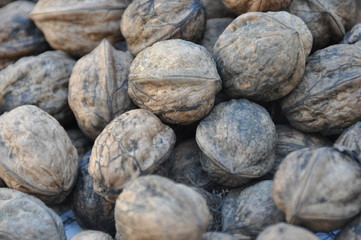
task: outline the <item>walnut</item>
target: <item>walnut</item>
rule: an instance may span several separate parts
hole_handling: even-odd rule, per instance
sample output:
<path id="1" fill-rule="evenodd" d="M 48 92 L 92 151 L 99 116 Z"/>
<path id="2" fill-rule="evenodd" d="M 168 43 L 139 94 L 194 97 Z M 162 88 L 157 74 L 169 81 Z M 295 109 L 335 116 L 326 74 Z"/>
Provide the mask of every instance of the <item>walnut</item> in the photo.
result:
<path id="1" fill-rule="evenodd" d="M 256 239 L 257 240 L 319 240 L 319 238 L 311 232 L 306 229 L 296 226 L 289 224 L 283 223 L 280 223 L 273 225 L 266 228 Z"/>
<path id="2" fill-rule="evenodd" d="M 16 108 L 9 112 L 0 116 L 0 153 L 2 157 L 0 160 L 0 176 L 6 183 L 8 187 L 36 196 L 46 203 L 61 203 L 70 192 L 76 180 L 77 175 L 78 157 L 76 150 L 65 131 L 55 119 L 38 107 L 29 105 L 25 105 Z"/>
<path id="3" fill-rule="evenodd" d="M 78 60 L 72 72 L 69 83 L 69 97 L 68 95 L 69 104 L 77 120 L 78 125 L 89 138 L 95 139 L 109 122 L 117 115 L 122 113 L 129 109 L 132 104 L 127 92 L 128 88 L 128 78 L 130 65 L 133 59 L 130 55 L 115 49 L 107 40 L 103 40 L 92 52 Z"/>
<path id="4" fill-rule="evenodd" d="M 83 231 L 73 236 L 70 240 L 113 240 L 113 238 L 109 235 L 103 232 L 99 231 L 89 230 L 85 230 L 87 231 Z"/>
<path id="5" fill-rule="evenodd" d="M 239 15 L 249 12 L 260 12 L 273 11 L 277 11 L 283 9 L 288 6 L 288 4 L 292 1 L 290 0 L 268 0 L 264 1 L 262 0 L 222 0 L 226 7 L 236 14 Z"/>
<path id="6" fill-rule="evenodd" d="M 142 108 L 149 110 L 166 122 L 176 124 L 189 124 L 199 120 L 209 113 L 214 104 L 215 96 L 221 89 L 221 80 L 217 71 L 216 65 L 210 53 L 203 47 L 187 41 L 181 40 L 165 40 L 157 43 L 138 54 L 132 63 L 130 70 L 128 91 L 129 95 L 135 104 Z"/>

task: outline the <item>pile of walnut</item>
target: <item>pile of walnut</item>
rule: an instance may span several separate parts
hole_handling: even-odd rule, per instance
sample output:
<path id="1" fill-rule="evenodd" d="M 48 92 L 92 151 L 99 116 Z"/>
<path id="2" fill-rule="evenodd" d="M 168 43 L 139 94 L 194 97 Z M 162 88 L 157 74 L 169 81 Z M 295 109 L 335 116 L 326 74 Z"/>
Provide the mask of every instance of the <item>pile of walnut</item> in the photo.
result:
<path id="1" fill-rule="evenodd" d="M 318 239 L 315 233 L 340 230 L 337 240 L 361 238 L 361 59 L 361 0 L 355 0 L 132 0 L 54 0 L 22 1 L 0 0 L 0 239 L 66 239 L 64 227 L 58 215 L 49 207 L 62 203 L 70 204 L 80 226 L 87 230 L 72 239 L 171 240 L 237 240 L 254 239 L 263 240 Z"/>

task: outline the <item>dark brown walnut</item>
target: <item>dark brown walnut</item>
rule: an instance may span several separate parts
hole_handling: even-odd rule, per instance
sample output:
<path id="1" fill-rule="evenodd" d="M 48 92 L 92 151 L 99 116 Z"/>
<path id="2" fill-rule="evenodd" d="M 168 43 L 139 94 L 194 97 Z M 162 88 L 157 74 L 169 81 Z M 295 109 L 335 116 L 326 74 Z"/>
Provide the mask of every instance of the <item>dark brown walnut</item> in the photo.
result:
<path id="1" fill-rule="evenodd" d="M 199 120 L 209 113 L 214 104 L 215 96 L 221 89 L 221 80 L 217 71 L 216 65 L 210 53 L 203 47 L 188 41 L 178 39 L 176 40 L 168 40 L 159 42 L 141 52 L 133 61 L 130 69 L 128 93 L 133 102 L 141 108 L 148 109 L 161 118 L 165 122 L 176 124 L 189 124 Z"/>
<path id="2" fill-rule="evenodd" d="M 61 218 L 51 209 L 46 206 L 43 202 L 36 198 L 18 191 L 6 188 L 0 188 L 0 239 L 9 240 L 14 240 L 18 239 L 27 240 L 35 240 L 33 239 L 42 240 L 66 240 L 66 237 L 63 224 Z"/>
<path id="3" fill-rule="evenodd" d="M 265 1 L 261 0 L 222 0 L 226 7 L 236 14 L 239 15 L 249 12 L 259 12 L 276 11 L 281 10 L 288 6 L 291 1 L 292 0 L 269 0 Z"/>
<path id="4" fill-rule="evenodd" d="M 361 113 L 359 110 L 361 106 L 361 49 L 355 45 L 339 44 L 318 51 L 309 57 L 303 79 L 293 92 L 282 100 L 281 105 L 283 112 L 291 125 L 299 130 L 306 132 L 320 132 L 326 135 L 340 134 L 346 128 L 356 122 L 361 120 Z"/>
<path id="5" fill-rule="evenodd" d="M 201 45 L 205 47 L 209 52 L 213 52 L 213 48 L 219 37 L 230 23 L 235 19 L 231 18 L 212 18 L 214 19 L 209 19 L 207 20 L 206 29 L 204 36 L 201 42 Z"/>
<path id="6" fill-rule="evenodd" d="M 356 44 L 361 46 L 361 23 L 357 24 L 356 24 L 350 31 L 345 34 L 343 40 L 342 39 L 341 43 L 348 44 Z"/>
<path id="7" fill-rule="evenodd" d="M 361 159 L 361 122 L 357 122 L 347 129 L 339 136 L 335 142 L 336 146 L 337 145 L 343 146 L 353 151 L 355 151 L 355 154 L 358 154 L 358 158 Z"/>
<path id="8" fill-rule="evenodd" d="M 333 144 L 331 141 L 324 137 L 316 134 L 304 133 L 297 130 L 288 125 L 276 125 L 277 138 L 275 151 L 276 157 L 275 164 L 273 168 L 273 173 L 277 170 L 279 165 L 286 156 L 291 152 L 305 148 L 312 148 L 328 146 L 332 146 Z"/>
<path id="9" fill-rule="evenodd" d="M 125 11 L 122 18 L 120 28 L 123 35 L 127 43 L 129 49 L 132 54 L 136 55 L 144 49 L 151 46 L 155 43 L 163 40 L 172 39 L 182 39 L 194 42 L 198 42 L 203 38 L 206 22 L 205 11 L 200 0 L 180 0 L 176 1 L 162 0 L 134 0 Z"/>
<path id="10" fill-rule="evenodd" d="M 169 156 L 175 144 L 175 135 L 172 129 L 163 123 L 153 114 L 149 111 L 142 109 L 136 109 L 124 113 L 118 116 L 107 125 L 95 141 L 89 163 L 89 173 L 93 179 L 93 183 L 94 191 L 106 198 L 109 202 L 114 202 L 126 184 L 140 176 L 153 173 Z"/>
<path id="11" fill-rule="evenodd" d="M 287 11 L 299 17 L 304 21 L 311 32 L 313 37 L 313 51 L 324 48 L 341 41 L 346 31 L 349 31 L 353 25 L 357 23 L 356 19 L 358 12 L 356 5 L 357 0 L 347 0 L 343 1 L 335 0 L 292 0 L 288 7 Z"/>
<path id="12" fill-rule="evenodd" d="M 70 129 L 66 129 L 67 134 L 69 137 L 72 143 L 77 150 L 78 156 L 81 157 L 88 151 L 92 148 L 93 143 L 82 133 L 82 131 L 76 128 L 72 128 Z"/>
<path id="13" fill-rule="evenodd" d="M 263 231 L 261 233 L 256 239 L 257 240 L 319 240 L 319 238 L 311 232 L 308 230 L 301 227 L 289 224 L 283 223 L 279 223 L 268 227 Z"/>
<path id="14" fill-rule="evenodd" d="M 361 189 L 358 187 L 361 182 L 361 169 L 359 161 L 354 154 L 350 154 L 350 150 L 338 148 L 324 147 L 315 149 L 306 148 L 291 153 L 284 159 L 275 175 L 273 187 L 273 198 L 278 208 L 283 211 L 286 215 L 287 222 L 298 225 L 302 225 L 313 231 L 317 231 L 328 232 L 333 230 L 342 228 L 346 223 L 360 212 L 361 208 Z"/>
<path id="15" fill-rule="evenodd" d="M 235 17 L 223 3 L 221 0 L 202 0 L 203 4 L 204 7 L 206 11 L 206 17 L 208 22 L 208 19 L 217 18 L 222 18 L 231 17 Z"/>
<path id="16" fill-rule="evenodd" d="M 18 107 L 11 111 L 0 116 L 0 155 L 2 156 L 0 160 L 0 176 L 6 183 L 9 188 L 15 189 L 35 196 L 47 203 L 61 203 L 70 192 L 76 180 L 77 175 L 78 157 L 76 150 L 62 126 L 51 116 L 36 106 L 26 105 Z"/>
<path id="17" fill-rule="evenodd" d="M 113 238 L 109 235 L 105 233 L 100 231 L 87 230 L 79 233 L 70 238 L 70 240 L 113 240 Z"/>
<path id="18" fill-rule="evenodd" d="M 115 116 L 124 112 L 130 108 L 131 102 L 127 92 L 128 88 L 128 80 L 129 70 L 132 60 L 131 55 L 121 51 L 116 50 L 107 40 L 103 40 L 92 52 L 77 61 L 72 72 L 69 83 L 69 97 L 68 95 L 69 104 L 77 120 L 78 125 L 87 136 L 92 139 L 96 138 L 104 128 Z"/>
<path id="19" fill-rule="evenodd" d="M 217 105 L 206 118 L 201 121 L 197 128 L 196 137 L 196 141 L 202 152 L 201 163 L 203 168 L 213 180 L 221 184 L 234 187 L 239 186 L 255 178 L 259 178 L 271 170 L 275 159 L 274 154 L 274 150 L 276 139 L 276 134 L 275 127 L 269 115 L 265 109 L 259 105 L 246 100 L 232 100 L 228 102 L 224 102 Z"/>
<path id="20" fill-rule="evenodd" d="M 43 32 L 47 41 L 54 49 L 63 50 L 75 56 L 83 56 L 91 51 L 105 38 L 113 44 L 123 38 L 119 29 L 120 20 L 125 9 L 128 6 L 129 0 L 101 0 L 97 1 L 89 0 L 39 0 L 30 15 L 30 17 Z"/>
<path id="21" fill-rule="evenodd" d="M 236 237 L 232 235 L 220 232 L 205 232 L 200 239 L 201 240 L 250 240 L 251 238 L 246 236 L 240 237 L 238 236 Z"/>
<path id="22" fill-rule="evenodd" d="M 16 1 L 11 3 L 0 9 L 0 70 L 1 70 L 23 56 L 38 54 L 48 49 L 48 45 L 42 33 L 28 17 L 28 15 L 32 10 L 35 4 L 28 1 Z"/>
<path id="23" fill-rule="evenodd" d="M 95 192 L 93 188 L 93 182 L 92 178 L 89 174 L 88 169 L 89 164 L 89 160 L 91 152 L 89 151 L 82 157 L 79 163 L 78 172 L 78 176 L 76 184 L 72 192 L 71 201 L 71 208 L 77 221 L 82 228 L 96 230 L 108 233 L 114 236 L 116 231 L 115 231 L 114 208 L 114 204 L 109 202 Z"/>
<path id="24" fill-rule="evenodd" d="M 146 240 L 150 239 L 165 240 L 175 239 L 180 240 L 198 240 L 207 228 L 211 217 L 206 202 L 201 195 L 185 185 L 181 184 L 177 184 L 169 179 L 154 175 L 140 177 L 127 186 L 119 196 L 116 202 L 115 211 L 116 230 L 122 238 L 129 240 Z"/>
<path id="25" fill-rule="evenodd" d="M 307 27 L 301 19 L 286 12 L 270 12 L 266 13 L 255 12 L 244 14 L 235 19 L 225 30 L 218 39 L 214 47 L 214 51 L 217 63 L 223 83 L 224 90 L 231 98 L 245 98 L 263 102 L 275 100 L 285 96 L 293 90 L 301 80 L 304 72 L 306 59 L 311 50 L 312 44 L 312 36 Z"/>
<path id="26" fill-rule="evenodd" d="M 207 174 L 202 168 L 200 161 L 201 156 L 201 152 L 195 140 L 194 139 L 190 139 L 181 143 L 175 148 L 173 153 L 167 163 L 170 167 L 169 173 L 169 177 L 176 182 L 184 184 L 191 186 L 203 188 L 211 188 L 214 184 L 210 179 Z"/>
<path id="27" fill-rule="evenodd" d="M 361 239 L 361 217 L 360 215 L 354 219 L 345 226 L 336 236 L 335 240 L 357 240 Z"/>
<path id="28" fill-rule="evenodd" d="M 48 51 L 37 56 L 23 57 L 14 64 L 1 71 L 0 72 L 0 113 L 11 110 L 19 106 L 28 104 L 35 105 L 47 112 L 60 122 L 65 123 L 72 119 L 72 114 L 67 102 L 69 78 L 74 65 L 75 61 L 69 57 L 64 52 L 58 51 Z"/>
<path id="29" fill-rule="evenodd" d="M 239 233 L 254 238 L 263 230 L 268 226 L 274 224 L 285 221 L 285 214 L 277 208 L 272 198 L 272 186 L 273 182 L 270 180 L 266 181 L 262 181 L 240 191 L 237 189 L 229 192 L 236 191 L 236 194 L 228 194 L 223 202 L 222 209 L 222 232 L 234 234 Z"/>

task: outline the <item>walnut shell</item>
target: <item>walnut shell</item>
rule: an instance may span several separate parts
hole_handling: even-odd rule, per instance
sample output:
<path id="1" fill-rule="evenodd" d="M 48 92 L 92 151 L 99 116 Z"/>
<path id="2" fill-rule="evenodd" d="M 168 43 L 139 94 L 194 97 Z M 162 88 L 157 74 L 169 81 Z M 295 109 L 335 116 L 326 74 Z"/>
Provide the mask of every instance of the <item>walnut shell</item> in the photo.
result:
<path id="1" fill-rule="evenodd" d="M 35 6 L 30 15 L 30 17 L 43 32 L 47 41 L 54 49 L 63 50 L 75 56 L 83 56 L 91 51 L 105 38 L 113 44 L 123 38 L 119 29 L 120 20 L 125 9 L 128 5 L 129 0 L 100 0 L 96 1 L 92 0 L 63 0 L 59 1 L 53 0 L 40 0 Z"/>
<path id="2" fill-rule="evenodd" d="M 283 97 L 292 91 L 298 84 L 301 80 L 304 72 L 306 59 L 311 50 L 312 42 L 312 35 L 300 18 L 285 12 L 271 12 L 265 13 L 255 12 L 241 15 L 232 22 L 219 37 L 214 47 L 214 51 L 217 63 L 223 83 L 224 91 L 233 98 L 245 98 L 263 102 L 272 101 Z"/>
<path id="3" fill-rule="evenodd" d="M 249 12 L 258 12 L 277 11 L 283 9 L 288 6 L 288 4 L 292 1 L 290 0 L 269 0 L 265 1 L 261 0 L 222 0 L 226 7 L 236 14 L 239 15 Z"/>
<path id="4" fill-rule="evenodd" d="M 170 165 L 169 176 L 173 181 L 191 186 L 203 188 L 208 188 L 213 186 L 214 184 L 202 168 L 200 161 L 201 155 L 201 151 L 196 143 L 195 139 L 190 139 L 181 143 L 175 148 L 173 153 L 167 163 Z"/>
<path id="5" fill-rule="evenodd" d="M 103 40 L 92 52 L 77 61 L 72 72 L 69 83 L 69 97 L 68 95 L 69 104 L 77 120 L 78 125 L 89 138 L 95 139 L 109 122 L 117 115 L 122 113 L 129 109 L 132 104 L 127 92 L 128 88 L 128 80 L 129 70 L 132 60 L 131 56 L 121 51 L 117 51 L 107 40 Z"/>
<path id="6" fill-rule="evenodd" d="M 16 1 L 14 0 L 0 0 L 0 7 L 2 7 L 6 5 L 11 2 Z"/>
<path id="7" fill-rule="evenodd" d="M 207 117 L 203 119 L 197 127 L 196 138 L 197 143 L 203 153 L 201 159 L 201 163 L 203 168 L 215 182 L 228 186 L 239 186 L 246 182 L 264 175 L 272 168 L 274 160 L 274 150 L 276 139 L 276 134 L 275 127 L 269 115 L 265 109 L 259 105 L 243 99 L 220 103 L 216 106 Z"/>
<path id="8" fill-rule="evenodd" d="M 1 71 L 0 72 L 0 113 L 11 110 L 19 106 L 27 104 L 35 105 L 47 112 L 60 122 L 65 123 L 71 120 L 72 114 L 67 101 L 69 78 L 74 65 L 75 61 L 69 57 L 64 52 L 58 51 L 48 51 L 37 56 L 23 57 L 14 64 Z"/>
<path id="9" fill-rule="evenodd" d="M 313 51 L 324 48 L 341 41 L 346 31 L 350 30 L 355 23 L 357 23 L 356 18 L 358 13 L 356 5 L 357 0 L 346 0 L 342 1 L 336 0 L 292 0 L 288 7 L 287 11 L 299 17 L 304 21 L 311 32 L 314 40 L 313 43 Z"/>
<path id="10" fill-rule="evenodd" d="M 78 156 L 76 151 L 65 131 L 59 123 L 51 116 L 36 106 L 26 105 L 18 107 L 7 113 L 0 116 L 0 152 L 1 156 L 0 163 L 0 176 L 6 183 L 8 187 L 36 196 L 46 203 L 61 203 L 70 192 L 75 182 L 77 176 Z"/>
<path id="11" fill-rule="evenodd" d="M 140 176 L 154 172 L 169 156 L 175 144 L 175 135 L 172 129 L 160 121 L 157 117 L 147 110 L 139 109 L 135 109 L 124 113 L 118 116 L 106 126 L 102 132 L 95 141 L 89 163 L 89 173 L 93 179 L 93 183 L 94 191 L 106 198 L 109 202 L 114 202 L 119 194 L 128 182 Z"/>
<path id="12" fill-rule="evenodd" d="M 51 209 L 46 206 L 43 202 L 36 198 L 18 191 L 6 188 L 0 188 L 0 239 L 9 240 L 21 239 L 24 240 L 50 240 L 48 239 L 57 240 L 66 240 L 66 237 L 63 224 L 61 218 Z"/>
<path id="13" fill-rule="evenodd" d="M 345 226 L 336 236 L 335 240 L 357 240 L 361 239 L 361 217 L 360 215 L 354 219 Z"/>
<path id="14" fill-rule="evenodd" d="M 344 131 L 337 139 L 335 143 L 337 145 L 343 146 L 353 151 L 357 154 L 358 154 L 358 158 L 361 159 L 361 122 L 357 122 Z"/>
<path id="15" fill-rule="evenodd" d="M 280 223 L 273 225 L 266 228 L 256 239 L 257 240 L 319 240 L 319 238 L 311 232 L 306 229 L 296 226 L 289 224 L 283 223 Z"/>
<path id="16" fill-rule="evenodd" d="M 339 44 L 318 51 L 309 57 L 304 76 L 302 80 L 295 90 L 281 101 L 281 105 L 283 112 L 291 125 L 297 129 L 306 132 L 320 132 L 326 135 L 338 134 L 354 123 L 361 120 L 361 113 L 359 110 L 361 106 L 361 67 L 361 49 L 355 45 Z"/>
<path id="17" fill-rule="evenodd" d="M 73 236 L 70 240 L 113 240 L 113 238 L 109 235 L 103 232 L 99 231 L 87 230 L 88 231 L 83 231 Z"/>
<path id="18" fill-rule="evenodd" d="M 322 148 L 312 149 L 306 148 L 291 153 L 284 159 L 275 175 L 273 187 L 273 198 L 278 208 L 286 214 L 287 223 L 302 225 L 314 231 L 328 232 L 340 228 L 361 211 L 361 189 L 358 187 L 361 183 L 361 167 L 359 162 L 354 159 L 349 155 L 349 151 L 336 148 L 324 147 Z"/>
<path id="19" fill-rule="evenodd" d="M 350 30 L 350 31 L 345 34 L 343 40 L 342 39 L 341 43 L 348 44 L 356 44 L 361 46 L 361 23 L 357 24 Z"/>
<path id="20" fill-rule="evenodd" d="M 27 1 L 16 1 L 0 9 L 0 70 L 1 70 L 16 60 L 24 56 L 38 54 L 48 49 L 48 46 L 42 33 L 28 17 L 28 15 L 32 10 L 35 4 Z"/>
<path id="21" fill-rule="evenodd" d="M 125 11 L 122 18 L 120 27 L 129 49 L 132 54 L 136 55 L 144 49 L 151 46 L 155 43 L 164 40 L 178 38 L 194 42 L 199 42 L 203 37 L 206 23 L 205 12 L 201 0 L 180 0 L 176 1 L 160 0 L 155 0 L 151 1 L 145 0 L 134 0 Z"/>
<path id="22" fill-rule="evenodd" d="M 205 47 L 209 52 L 213 52 L 213 48 L 219 37 L 230 23 L 235 19 L 232 18 L 215 18 L 207 20 L 206 29 L 204 36 L 201 42 L 201 45 Z"/>
<path id="23" fill-rule="evenodd" d="M 204 7 L 206 11 L 206 15 L 207 21 L 207 23 L 209 19 L 215 18 L 219 18 L 234 17 L 234 16 L 224 4 L 221 0 L 202 0 L 203 4 Z"/>
<path id="24" fill-rule="evenodd" d="M 89 174 L 88 170 L 89 164 L 89 160 L 91 152 L 89 150 L 81 159 L 79 165 L 78 172 L 78 176 L 76 184 L 72 192 L 71 201 L 71 208 L 77 221 L 82 228 L 96 230 L 108 233 L 115 236 L 116 229 L 115 231 L 114 208 L 114 204 L 109 202 L 95 192 L 93 188 L 93 182 L 92 178 Z"/>
<path id="25" fill-rule="evenodd" d="M 232 235 L 220 232 L 207 232 L 203 234 L 200 240 L 249 240 L 252 239 L 246 236 L 245 236 L 242 238 L 236 237 Z"/>
<path id="26" fill-rule="evenodd" d="M 128 240 L 146 240 L 150 239 L 165 240 L 175 239 L 180 240 L 198 240 L 207 228 L 209 221 L 211 217 L 206 202 L 201 195 L 194 191 L 190 188 L 182 184 L 178 184 L 168 179 L 154 175 L 144 176 L 138 178 L 128 185 L 119 196 L 116 202 L 115 211 L 116 228 L 121 237 Z"/>
<path id="27" fill-rule="evenodd" d="M 260 232 L 268 226 L 285 220 L 284 213 L 277 208 L 272 198 L 272 186 L 273 182 L 269 180 L 259 182 L 240 191 L 238 189 L 232 190 L 230 192 L 223 201 L 222 210 L 222 231 L 233 234 L 237 233 L 252 237 L 256 237 Z M 236 194 L 230 194 L 235 190 Z"/>
<path id="28" fill-rule="evenodd" d="M 128 93 L 135 104 L 142 108 L 148 109 L 161 118 L 165 122 L 177 124 L 189 124 L 203 118 L 213 107 L 216 93 L 220 91 L 221 87 L 221 80 L 217 71 L 216 65 L 211 55 L 205 48 L 194 43 L 177 39 L 179 40 L 168 40 L 159 42 L 141 52 L 134 60 L 130 69 Z"/>

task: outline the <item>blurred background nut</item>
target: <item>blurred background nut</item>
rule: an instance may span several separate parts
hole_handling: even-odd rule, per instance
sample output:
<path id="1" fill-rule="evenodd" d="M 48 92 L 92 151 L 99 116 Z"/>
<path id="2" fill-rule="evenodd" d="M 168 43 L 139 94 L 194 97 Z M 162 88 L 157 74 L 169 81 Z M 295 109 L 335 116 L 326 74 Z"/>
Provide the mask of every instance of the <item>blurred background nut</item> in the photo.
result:
<path id="1" fill-rule="evenodd" d="M 206 11 L 206 15 L 207 19 L 218 18 L 234 17 L 234 16 L 224 4 L 221 0 L 202 0 L 203 4 L 204 7 Z"/>
<path id="2" fill-rule="evenodd" d="M 326 135 L 340 134 L 348 127 L 361 120 L 361 88 L 361 48 L 355 45 L 339 44 L 318 51 L 311 55 L 308 59 L 304 76 L 299 85 L 287 96 L 281 102 L 282 110 L 291 125 L 297 129 L 306 132 L 320 132 Z"/>
<path id="3" fill-rule="evenodd" d="M 76 148 L 79 158 L 79 159 L 87 152 L 92 148 L 92 141 L 87 138 L 82 132 L 80 129 L 76 128 L 70 128 L 66 129 L 66 132 L 75 148 Z"/>
<path id="4" fill-rule="evenodd" d="M 0 188 L 0 239 L 9 240 L 21 239 L 26 240 L 31 240 L 35 239 L 42 240 L 66 240 L 66 237 L 63 224 L 60 217 L 51 209 L 46 206 L 43 202 L 36 198 L 21 192 L 15 190 L 4 188 Z"/>
<path id="5" fill-rule="evenodd" d="M 92 139 L 96 138 L 104 128 L 115 116 L 124 112 L 130 108 L 131 102 L 127 92 L 128 88 L 128 76 L 131 63 L 133 59 L 130 55 L 115 49 L 107 40 L 103 40 L 92 52 L 77 61 L 72 72 L 69 83 L 69 92 L 68 99 L 70 107 L 76 118 L 79 126 L 85 135 Z"/>
<path id="6" fill-rule="evenodd" d="M 70 192 L 75 183 L 77 175 L 78 157 L 76 150 L 65 131 L 55 119 L 38 107 L 29 105 L 24 105 L 0 116 L 0 152 L 1 156 L 0 163 L 0 176 L 6 183 L 8 187 L 36 196 L 46 203 L 61 203 Z"/>
<path id="7" fill-rule="evenodd" d="M 272 101 L 283 97 L 292 91 L 298 84 L 302 78 L 305 68 L 306 58 L 311 51 L 312 41 L 312 35 L 301 19 L 286 12 L 278 12 L 258 13 L 257 12 L 244 14 L 235 19 L 224 31 L 220 36 L 214 47 L 214 51 L 219 71 L 222 78 L 224 91 L 232 98 L 246 98 L 251 100 L 263 102 Z"/>
<path id="8" fill-rule="evenodd" d="M 279 223 L 274 225 L 273 225 L 266 228 L 256 239 L 257 240 L 319 240 L 319 238 L 311 232 L 308 230 L 294 225 L 283 223 Z"/>
<path id="9" fill-rule="evenodd" d="M 344 131 L 337 139 L 334 144 L 337 145 L 343 146 L 353 151 L 357 154 L 359 159 L 361 160 L 361 122 L 357 122 Z"/>
<path id="10" fill-rule="evenodd" d="M 131 4 L 127 8 L 124 13 L 121 22 L 121 31 L 128 45 L 130 52 L 134 55 L 136 55 L 144 49 L 151 46 L 155 43 L 163 40 L 180 38 L 189 41 L 198 42 L 203 38 L 206 22 L 205 11 L 201 0 L 180 0 L 176 1 L 162 0 L 156 0 L 152 1 L 146 0 L 133 0 Z"/>
<path id="11" fill-rule="evenodd" d="M 27 104 L 35 105 L 50 114 L 62 124 L 69 122 L 72 118 L 72 113 L 69 107 L 67 99 L 68 93 L 68 85 L 71 72 L 75 63 L 75 61 L 61 51 L 48 51 L 37 56 L 23 57 L 14 64 L 0 72 L 0 112 L 9 111 L 19 106 Z"/>
<path id="12" fill-rule="evenodd" d="M 255 178 L 259 178 L 271 170 L 275 159 L 274 154 L 274 149 L 276 141 L 276 135 L 275 126 L 266 110 L 257 104 L 244 99 L 220 103 L 212 110 L 210 114 L 199 123 L 196 134 L 196 141 L 202 152 L 201 162 L 203 169 L 207 172 L 211 179 L 220 184 L 234 187 L 239 186 Z"/>
<path id="13" fill-rule="evenodd" d="M 28 17 L 28 15 L 32 10 L 35 5 L 34 3 L 27 1 L 15 1 L 0 9 L 0 70 L 13 63 L 21 57 L 40 53 L 46 51 L 49 47 L 42 33 Z M 0 2 L 0 6 L 1 8 L 1 1 Z"/>
<path id="14" fill-rule="evenodd" d="M 78 172 L 78 177 L 71 196 L 71 208 L 74 213 L 76 219 L 78 223 L 82 228 L 95 230 L 102 231 L 114 236 L 116 231 L 115 231 L 114 208 L 114 204 L 106 200 L 101 196 L 96 193 L 93 188 L 93 182 L 92 178 L 89 174 L 88 170 L 89 164 L 89 160 L 91 153 L 89 150 L 82 158 L 79 163 Z"/>
<path id="15" fill-rule="evenodd" d="M 207 20 L 206 29 L 204 36 L 201 42 L 201 45 L 205 47 L 209 52 L 213 52 L 213 48 L 219 37 L 230 23 L 235 19 L 231 18 L 212 18 L 214 19 L 209 19 Z"/>
<path id="16" fill-rule="evenodd" d="M 109 202 L 114 202 L 121 191 L 129 182 L 140 176 L 152 173 L 168 158 L 175 144 L 175 135 L 172 129 L 163 123 L 153 114 L 149 111 L 141 109 L 136 109 L 124 113 L 118 116 L 104 128 L 102 132 L 95 141 L 89 163 L 89 173 L 93 179 L 93 183 L 94 191 L 106 198 Z"/>
<path id="17" fill-rule="evenodd" d="M 70 240 L 113 240 L 113 238 L 109 235 L 103 232 L 99 231 L 90 230 L 86 230 L 86 231 L 81 232 L 73 236 Z"/>
<path id="18" fill-rule="evenodd" d="M 211 218 L 206 202 L 201 195 L 190 188 L 182 184 L 178 184 L 168 179 L 154 175 L 140 177 L 127 186 L 119 196 L 116 202 L 115 213 L 116 228 L 121 237 L 128 240 L 146 240 L 150 239 L 165 240 L 175 239 L 180 240 L 199 240 L 201 236 L 206 230 Z"/>
<path id="19" fill-rule="evenodd" d="M 222 0 L 222 1 L 226 6 L 228 8 L 233 12 L 238 15 L 240 15 L 247 12 L 258 12 L 277 11 L 283 9 L 288 6 L 288 4 L 293 0 L 269 0 L 265 1 L 261 0 Z"/>
<path id="20" fill-rule="evenodd" d="M 350 31 L 345 34 L 343 40 L 342 39 L 341 43 L 352 44 L 356 44 L 361 46 L 361 23 L 357 24 L 356 24 Z M 361 11 L 361 8 L 360 9 Z"/>
<path id="21" fill-rule="evenodd" d="M 273 186 L 273 198 L 276 206 L 286 214 L 286 219 L 288 223 L 304 226 L 313 231 L 318 231 L 327 232 L 341 228 L 349 221 L 359 213 L 361 209 L 361 189 L 358 187 L 361 183 L 361 168 L 359 160 L 345 148 L 322 147 L 314 149 L 307 148 L 295 151 L 288 155 L 281 164 L 275 176 Z"/>
<path id="22" fill-rule="evenodd" d="M 213 108 L 216 93 L 221 90 L 221 80 L 217 71 L 216 65 L 210 53 L 203 47 L 188 41 L 178 40 L 168 40 L 159 42 L 141 52 L 133 61 L 130 69 L 128 93 L 133 102 L 140 107 L 149 110 L 166 122 L 176 124 L 190 124 L 204 117 Z"/>
<path id="23" fill-rule="evenodd" d="M 47 41 L 53 49 L 63 50 L 75 56 L 82 56 L 90 52 L 100 43 L 103 38 L 109 40 L 112 44 L 122 39 L 121 33 L 119 29 L 120 20 L 125 9 L 128 5 L 129 0 L 101 0 L 97 1 L 89 0 L 80 1 L 76 0 L 39 0 L 30 15 L 30 17 L 43 32 Z"/>
<path id="24" fill-rule="evenodd" d="M 272 187 L 273 181 L 268 180 L 257 183 L 242 190 L 237 189 L 231 190 L 224 200 L 222 207 L 222 231 L 228 233 L 234 234 L 239 233 L 254 238 L 264 229 L 268 226 L 285 220 L 285 214 L 277 208 L 272 198 Z"/>

